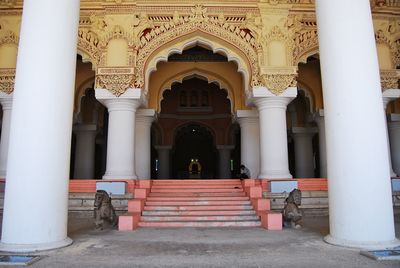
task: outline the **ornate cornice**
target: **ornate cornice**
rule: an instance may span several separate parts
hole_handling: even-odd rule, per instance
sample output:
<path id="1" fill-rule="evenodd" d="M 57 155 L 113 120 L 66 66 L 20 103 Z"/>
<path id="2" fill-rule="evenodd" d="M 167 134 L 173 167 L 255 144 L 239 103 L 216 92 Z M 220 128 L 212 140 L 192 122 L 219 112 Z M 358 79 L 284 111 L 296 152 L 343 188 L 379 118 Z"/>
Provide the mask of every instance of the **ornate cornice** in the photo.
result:
<path id="1" fill-rule="evenodd" d="M 98 68 L 95 81 L 95 88 L 103 88 L 108 90 L 117 97 L 123 94 L 129 88 L 134 88 L 134 81 L 133 68 Z"/>
<path id="2" fill-rule="evenodd" d="M 12 93 L 14 89 L 15 77 L 15 70 L 14 68 L 10 68 L 8 69 L 0 69 L 0 91 L 4 92 L 4 93 L 8 94 Z"/>
<path id="3" fill-rule="evenodd" d="M 381 81 L 381 86 L 383 91 L 387 89 L 397 89 L 400 87 L 399 82 L 400 84 L 400 70 L 394 70 L 396 69 L 392 70 L 382 70 L 380 71 Z"/>

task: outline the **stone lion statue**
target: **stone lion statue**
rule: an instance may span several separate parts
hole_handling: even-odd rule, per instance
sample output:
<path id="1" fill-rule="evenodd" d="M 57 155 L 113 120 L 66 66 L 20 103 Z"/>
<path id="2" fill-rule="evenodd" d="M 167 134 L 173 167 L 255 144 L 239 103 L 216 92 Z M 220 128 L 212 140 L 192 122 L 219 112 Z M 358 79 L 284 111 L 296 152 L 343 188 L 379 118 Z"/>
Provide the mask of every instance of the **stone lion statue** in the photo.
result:
<path id="1" fill-rule="evenodd" d="M 302 195 L 300 190 L 296 189 L 293 189 L 288 196 L 285 201 L 285 205 L 282 213 L 283 215 L 283 220 L 284 226 L 288 227 L 297 228 L 295 229 L 302 228 L 300 227 L 302 226 L 297 223 L 302 219 L 302 213 L 299 207 L 301 204 L 301 199 Z"/>
<path id="2" fill-rule="evenodd" d="M 104 226 L 104 220 L 105 220 L 111 224 L 112 226 L 116 226 L 118 222 L 118 219 L 116 215 L 115 210 L 112 205 L 111 203 L 111 199 L 106 191 L 102 190 L 97 190 L 95 197 L 94 208 L 94 216 L 95 220 L 96 230 L 102 230 Z"/>

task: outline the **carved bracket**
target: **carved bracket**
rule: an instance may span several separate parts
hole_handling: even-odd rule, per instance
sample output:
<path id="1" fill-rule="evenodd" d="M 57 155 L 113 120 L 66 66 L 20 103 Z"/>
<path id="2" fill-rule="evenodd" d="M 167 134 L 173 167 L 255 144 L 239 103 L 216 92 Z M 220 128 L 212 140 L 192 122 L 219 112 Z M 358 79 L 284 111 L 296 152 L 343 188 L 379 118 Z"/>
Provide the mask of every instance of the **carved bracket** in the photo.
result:
<path id="1" fill-rule="evenodd" d="M 289 87 L 297 87 L 297 67 L 287 69 L 271 68 L 264 68 L 263 71 L 265 73 L 253 79 L 252 84 L 253 87 L 257 86 L 261 86 L 265 87 L 275 95 L 279 95 Z"/>
<path id="2" fill-rule="evenodd" d="M 13 68 L 9 68 L 11 69 L 0 69 L 0 91 L 4 92 L 4 93 L 8 94 L 12 93 L 14 89 L 15 77 L 15 69 Z"/>
<path id="3" fill-rule="evenodd" d="M 400 87 L 400 70 L 382 70 L 380 71 L 381 81 L 381 86 L 383 91 L 387 89 L 396 89 Z"/>
<path id="4" fill-rule="evenodd" d="M 135 78 L 134 73 L 134 68 L 99 68 L 96 75 L 95 84 L 95 88 L 103 88 L 108 90 L 117 97 L 123 94 L 129 88 L 135 88 L 134 82 Z"/>

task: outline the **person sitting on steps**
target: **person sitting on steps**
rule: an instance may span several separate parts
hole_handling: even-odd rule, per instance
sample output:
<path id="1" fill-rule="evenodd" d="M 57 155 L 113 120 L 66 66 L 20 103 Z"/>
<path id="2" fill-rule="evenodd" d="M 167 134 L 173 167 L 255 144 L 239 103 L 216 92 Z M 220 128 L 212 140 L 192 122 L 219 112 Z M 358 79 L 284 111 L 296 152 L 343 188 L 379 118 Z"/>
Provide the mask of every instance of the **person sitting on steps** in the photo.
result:
<path id="1" fill-rule="evenodd" d="M 240 179 L 245 179 L 250 178 L 250 170 L 242 164 L 241 166 L 240 164 Z"/>

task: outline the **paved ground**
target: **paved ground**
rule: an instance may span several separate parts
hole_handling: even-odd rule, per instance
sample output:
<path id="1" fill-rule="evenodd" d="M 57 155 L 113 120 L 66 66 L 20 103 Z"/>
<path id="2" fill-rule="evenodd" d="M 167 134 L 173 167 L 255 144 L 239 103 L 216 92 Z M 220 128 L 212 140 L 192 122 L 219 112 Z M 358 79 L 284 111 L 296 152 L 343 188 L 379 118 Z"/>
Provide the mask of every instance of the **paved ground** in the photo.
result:
<path id="1" fill-rule="evenodd" d="M 160 267 L 305 267 L 309 268 L 314 267 L 400 267 L 400 261 L 391 261 L 379 262 L 360 255 L 358 250 L 343 248 L 329 245 L 322 241 L 322 237 L 328 233 L 328 218 L 306 218 L 303 222 L 304 227 L 300 230 L 286 229 L 282 231 L 269 231 L 259 228 L 223 228 L 211 229 L 197 228 L 175 229 L 141 229 L 131 232 L 119 232 L 114 230 L 100 231 L 93 231 L 92 219 L 74 219 L 70 221 L 70 237 L 74 240 L 74 244 L 66 248 L 42 253 L 45 257 L 30 267 Z M 396 218 L 396 234 L 400 234 L 400 216 Z"/>

